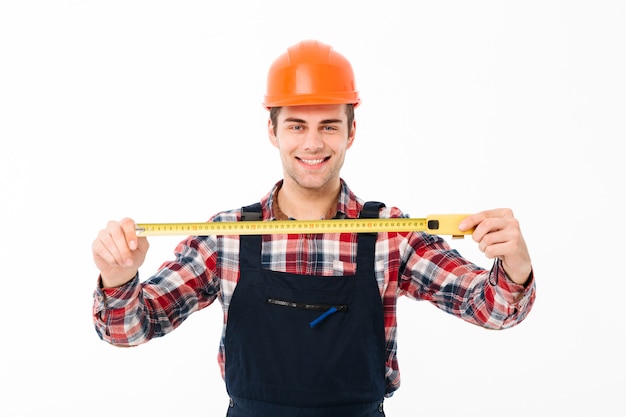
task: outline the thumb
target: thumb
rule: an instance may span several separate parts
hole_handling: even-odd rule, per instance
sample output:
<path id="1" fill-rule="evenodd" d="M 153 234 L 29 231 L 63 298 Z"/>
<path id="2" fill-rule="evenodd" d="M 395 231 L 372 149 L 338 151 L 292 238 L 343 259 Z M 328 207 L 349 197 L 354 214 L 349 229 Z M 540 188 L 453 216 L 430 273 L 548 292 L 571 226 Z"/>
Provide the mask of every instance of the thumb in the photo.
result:
<path id="1" fill-rule="evenodd" d="M 149 243 L 147 238 L 145 237 L 139 237 L 137 238 L 136 249 L 137 249 L 142 252 L 145 253 L 148 251 L 149 247 Z"/>

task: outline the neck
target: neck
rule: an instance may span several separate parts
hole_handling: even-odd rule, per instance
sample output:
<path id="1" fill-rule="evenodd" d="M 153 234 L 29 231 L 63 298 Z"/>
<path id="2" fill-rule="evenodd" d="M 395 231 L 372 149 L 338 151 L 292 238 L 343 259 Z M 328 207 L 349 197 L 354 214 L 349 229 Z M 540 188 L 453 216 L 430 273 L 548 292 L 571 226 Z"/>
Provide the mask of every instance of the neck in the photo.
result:
<path id="1" fill-rule="evenodd" d="M 322 192 L 305 190 L 294 190 L 288 187 L 283 184 L 275 198 L 275 202 L 277 209 L 277 217 L 291 218 L 301 220 L 315 220 L 333 218 L 336 213 L 337 202 L 340 191 L 340 183 L 333 191 L 326 190 Z"/>

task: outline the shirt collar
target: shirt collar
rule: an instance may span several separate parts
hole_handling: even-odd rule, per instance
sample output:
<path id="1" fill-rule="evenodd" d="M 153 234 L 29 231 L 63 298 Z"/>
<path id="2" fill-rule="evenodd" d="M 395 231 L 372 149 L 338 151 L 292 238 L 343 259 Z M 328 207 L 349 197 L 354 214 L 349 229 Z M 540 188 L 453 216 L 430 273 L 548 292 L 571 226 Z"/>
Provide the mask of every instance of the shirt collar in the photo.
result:
<path id="1" fill-rule="evenodd" d="M 340 219 L 347 218 L 358 218 L 358 216 L 362 207 L 362 203 L 358 200 L 356 196 L 349 188 L 344 180 L 340 178 L 341 186 L 340 193 L 337 204 L 337 213 L 335 217 Z M 274 203 L 278 191 L 282 186 L 284 180 L 281 180 L 276 183 L 268 194 L 260 200 L 263 210 L 263 220 L 277 220 L 277 212 Z"/>

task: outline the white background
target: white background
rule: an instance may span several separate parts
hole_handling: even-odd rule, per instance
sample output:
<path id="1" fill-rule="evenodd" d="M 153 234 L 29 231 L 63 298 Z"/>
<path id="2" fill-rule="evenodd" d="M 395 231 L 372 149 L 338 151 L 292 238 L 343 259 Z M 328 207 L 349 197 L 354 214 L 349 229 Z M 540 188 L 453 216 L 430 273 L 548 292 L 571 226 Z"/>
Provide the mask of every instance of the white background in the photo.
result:
<path id="1" fill-rule="evenodd" d="M 23 1 L 0 2 L 0 233 L 1 302 L 0 416 L 76 415 L 119 416 L 225 415 L 227 399 L 216 361 L 222 311 L 217 304 L 191 317 L 175 333 L 133 349 L 114 348 L 99 340 L 91 324 L 91 297 L 98 275 L 91 258 L 91 242 L 108 220 L 129 216 L 140 222 L 203 221 L 216 212 L 258 201 L 281 176 L 280 161 L 265 132 L 267 114 L 261 105 L 267 69 L 274 58 L 301 39 L 314 38 L 330 44 L 352 61 L 363 103 L 357 111 L 357 141 L 348 154 L 343 176 L 360 198 L 381 200 L 419 218 L 432 213 L 470 212 L 504 206 L 515 209 L 533 257 L 538 288 L 536 306 L 524 323 L 499 333 L 470 326 L 426 304 L 402 299 L 399 306 L 399 357 L 404 385 L 385 405 L 389 416 L 430 416 L 625 415 L 624 264 L 623 142 L 626 137 L 626 3 L 619 1 L 313 1 Z M 151 238 L 151 251 L 142 272 L 144 278 L 170 256 L 179 238 Z M 490 265 L 469 239 L 451 242 L 479 265 Z"/>

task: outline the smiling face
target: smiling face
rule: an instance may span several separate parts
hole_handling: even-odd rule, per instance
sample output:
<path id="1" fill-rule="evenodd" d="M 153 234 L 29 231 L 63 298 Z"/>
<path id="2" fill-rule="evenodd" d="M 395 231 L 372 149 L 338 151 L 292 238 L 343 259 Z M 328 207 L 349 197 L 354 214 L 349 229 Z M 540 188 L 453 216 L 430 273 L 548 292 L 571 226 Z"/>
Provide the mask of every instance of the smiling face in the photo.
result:
<path id="1" fill-rule="evenodd" d="M 323 192 L 336 193 L 339 187 L 340 171 L 345 159 L 345 154 L 352 144 L 354 139 L 356 125 L 354 121 L 349 129 L 346 111 L 346 105 L 314 105 L 282 107 L 276 121 L 276 126 L 273 126 L 271 120 L 268 124 L 268 132 L 271 142 L 279 150 L 283 167 L 284 179 L 283 187 L 287 187 L 299 192 L 318 193 Z"/>

